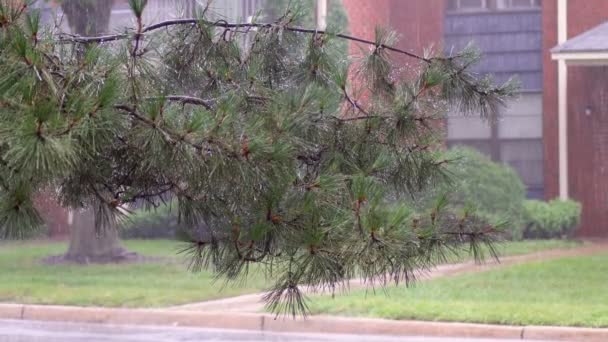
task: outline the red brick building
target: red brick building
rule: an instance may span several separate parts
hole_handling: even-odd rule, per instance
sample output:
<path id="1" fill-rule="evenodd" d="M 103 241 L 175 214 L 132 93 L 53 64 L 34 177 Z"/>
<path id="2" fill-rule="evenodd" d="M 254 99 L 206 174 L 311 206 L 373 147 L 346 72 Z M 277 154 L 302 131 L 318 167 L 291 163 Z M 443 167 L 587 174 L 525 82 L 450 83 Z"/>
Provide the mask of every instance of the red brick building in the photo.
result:
<path id="1" fill-rule="evenodd" d="M 544 0 L 543 5 L 543 22 L 544 108 L 545 184 L 545 194 L 546 198 L 563 197 L 571 197 L 583 203 L 583 215 L 580 231 L 581 236 L 604 237 L 608 236 L 608 155 L 608 57 L 605 52 L 608 51 L 608 26 L 596 27 L 608 21 L 608 1 L 600 0 Z M 554 49 L 559 43 L 560 47 Z"/>
<path id="2" fill-rule="evenodd" d="M 443 41 L 443 24 L 445 8 L 445 0 L 404 1 L 400 0 L 343 0 L 343 5 L 349 17 L 349 31 L 354 36 L 373 39 L 375 27 L 379 26 L 395 30 L 400 36 L 399 47 L 409 49 L 421 55 L 429 46 L 429 42 L 434 42 L 436 46 Z"/>
<path id="3" fill-rule="evenodd" d="M 471 40 L 485 53 L 484 60 L 478 68 L 478 73 L 493 73 L 499 82 L 511 75 L 517 75 L 522 83 L 522 95 L 519 101 L 511 103 L 503 114 L 503 120 L 489 127 L 473 120 L 453 117 L 448 118 L 448 144 L 463 144 L 472 146 L 500 161 L 510 164 L 517 170 L 528 187 L 528 196 L 535 198 L 572 198 L 583 203 L 583 218 L 578 232 L 580 236 L 595 237 L 608 236 L 608 155 L 608 64 L 607 59 L 587 61 L 567 61 L 567 75 L 563 76 L 568 89 L 559 94 L 558 62 L 550 50 L 608 20 L 608 0 L 374 0 L 342 0 L 349 15 L 350 31 L 357 36 L 372 38 L 375 25 L 387 26 L 397 31 L 401 38 L 399 45 L 420 53 L 431 44 L 445 49 L 460 48 Z M 604 32 L 608 49 L 608 23 Z M 560 123 L 560 102 L 564 108 Z"/>

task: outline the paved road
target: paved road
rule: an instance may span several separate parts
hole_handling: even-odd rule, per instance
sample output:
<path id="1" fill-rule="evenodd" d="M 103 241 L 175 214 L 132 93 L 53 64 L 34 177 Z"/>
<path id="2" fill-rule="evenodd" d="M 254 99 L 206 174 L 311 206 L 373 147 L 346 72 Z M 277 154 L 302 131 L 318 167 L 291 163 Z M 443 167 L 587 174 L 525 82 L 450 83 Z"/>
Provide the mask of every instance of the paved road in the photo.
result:
<path id="1" fill-rule="evenodd" d="M 152 327 L 91 324 L 60 323 L 0 320 L 0 342 L 124 342 L 160 342 L 213 341 L 223 342 L 234 341 L 259 342 L 310 342 L 315 341 L 330 342 L 354 342 L 358 341 L 383 342 L 506 342 L 509 340 L 425 338 L 421 337 L 399 338 L 382 337 L 378 336 L 344 335 L 285 334 L 211 329 L 201 329 L 178 327 Z"/>

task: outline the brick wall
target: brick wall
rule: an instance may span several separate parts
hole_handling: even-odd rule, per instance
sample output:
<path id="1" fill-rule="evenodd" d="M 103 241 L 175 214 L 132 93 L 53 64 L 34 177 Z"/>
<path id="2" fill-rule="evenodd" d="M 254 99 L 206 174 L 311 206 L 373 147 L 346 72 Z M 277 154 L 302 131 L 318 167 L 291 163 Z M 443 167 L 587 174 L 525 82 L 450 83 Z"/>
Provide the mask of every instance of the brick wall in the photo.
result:
<path id="1" fill-rule="evenodd" d="M 343 0 L 343 4 L 348 16 L 350 34 L 356 37 L 372 40 L 374 39 L 376 26 L 388 26 L 389 22 L 389 11 L 391 0 L 377 0 L 373 1 L 363 0 Z M 351 54 L 358 54 L 360 51 L 360 47 L 352 43 L 350 49 Z"/>
<path id="2" fill-rule="evenodd" d="M 411 1 L 393 0 L 390 15 L 390 26 L 399 33 L 400 38 L 399 47 L 416 53 L 420 55 L 424 53 L 427 49 L 431 48 L 436 52 L 441 52 L 442 48 L 444 28 L 443 28 L 445 12 L 445 0 L 415 0 Z"/>
<path id="3" fill-rule="evenodd" d="M 557 63 L 551 60 L 549 50 L 557 45 L 557 1 L 543 1 L 542 7 L 543 15 L 543 120 L 544 165 L 544 191 L 546 199 L 551 199 L 557 197 L 559 193 L 558 182 L 558 139 L 557 112 L 558 108 L 557 91 Z"/>
<path id="4" fill-rule="evenodd" d="M 41 216 L 46 226 L 49 238 L 60 239 L 67 237 L 69 233 L 68 215 L 68 210 L 62 207 L 54 194 L 49 191 L 44 191 L 39 193 L 34 200 L 34 204 Z"/>
<path id="5" fill-rule="evenodd" d="M 568 133 L 569 165 L 569 188 L 571 197 L 583 203 L 583 216 L 578 235 L 587 236 L 608 236 L 608 230 L 604 226 L 608 219 L 608 150 L 606 146 L 608 142 L 608 121 L 605 116 L 608 111 L 608 102 L 604 99 L 608 89 L 608 69 L 601 67 L 590 67 L 570 66 L 568 73 Z M 549 199 L 558 197 L 558 110 L 557 87 L 557 62 L 551 60 L 549 49 L 557 45 L 557 0 L 545 0 L 543 4 L 543 25 L 544 31 L 543 44 L 544 86 L 543 105 L 544 167 L 545 197 Z M 568 0 L 568 37 L 571 38 L 592 28 L 608 19 L 608 0 Z M 585 110 L 588 107 L 592 109 L 591 115 L 586 115 Z"/>
<path id="6" fill-rule="evenodd" d="M 422 54 L 425 49 L 431 46 L 440 47 L 443 35 L 444 0 L 364 0 L 343 0 L 343 4 L 348 15 L 350 33 L 354 36 L 372 40 L 376 26 L 387 28 L 396 31 L 400 39 L 398 47 Z M 351 45 L 351 53 L 359 53 L 359 48 Z"/>
<path id="7" fill-rule="evenodd" d="M 350 35 L 374 41 L 376 27 L 385 28 L 396 32 L 398 40 L 396 47 L 422 56 L 428 48 L 435 52 L 441 52 L 443 48 L 443 29 L 445 10 L 445 0 L 342 0 L 348 17 Z M 397 76 L 409 78 L 415 76 L 409 71 L 417 71 L 416 66 L 420 61 L 401 54 L 390 53 L 397 66 L 410 66 L 414 68 L 405 67 L 395 71 Z M 371 47 L 351 42 L 350 49 L 351 55 L 357 56 Z M 367 97 L 365 91 L 359 95 L 359 100 L 365 101 Z M 445 123 L 438 123 L 442 128 Z"/>
<path id="8" fill-rule="evenodd" d="M 352 35 L 368 39 L 373 38 L 376 25 L 385 26 L 389 23 L 389 12 L 391 0 L 378 0 L 374 1 L 362 0 L 343 0 L 343 5 L 349 17 L 349 29 Z"/>

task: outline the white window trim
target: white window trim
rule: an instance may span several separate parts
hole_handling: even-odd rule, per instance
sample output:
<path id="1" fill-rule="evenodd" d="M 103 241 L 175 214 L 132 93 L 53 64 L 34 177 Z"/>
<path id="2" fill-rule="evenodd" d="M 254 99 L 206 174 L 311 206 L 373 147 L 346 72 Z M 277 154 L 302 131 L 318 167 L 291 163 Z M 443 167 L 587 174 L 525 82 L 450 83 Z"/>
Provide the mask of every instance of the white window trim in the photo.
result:
<path id="1" fill-rule="evenodd" d="M 496 8 L 489 8 L 489 0 L 481 0 L 479 7 L 463 7 L 462 2 L 464 0 L 451 0 L 452 8 L 448 10 L 451 12 L 461 13 L 480 12 L 492 11 L 496 10 L 498 11 L 521 10 L 525 10 L 536 9 L 540 8 L 540 3 L 537 3 L 537 0 L 530 0 L 528 5 L 519 6 L 515 6 L 513 3 L 514 0 L 496 0 Z"/>
<path id="2" fill-rule="evenodd" d="M 528 5 L 522 5 L 524 6 L 518 5 L 514 5 L 514 0 L 497 0 L 497 9 L 522 9 L 535 8 L 539 7 L 536 0 L 528 0 Z"/>
<path id="3" fill-rule="evenodd" d="M 451 0 L 453 1 L 454 9 L 453 7 L 452 11 L 464 12 L 481 11 L 489 10 L 488 9 L 488 1 L 486 0 L 481 0 L 481 5 L 478 7 L 462 7 L 462 0 Z"/>

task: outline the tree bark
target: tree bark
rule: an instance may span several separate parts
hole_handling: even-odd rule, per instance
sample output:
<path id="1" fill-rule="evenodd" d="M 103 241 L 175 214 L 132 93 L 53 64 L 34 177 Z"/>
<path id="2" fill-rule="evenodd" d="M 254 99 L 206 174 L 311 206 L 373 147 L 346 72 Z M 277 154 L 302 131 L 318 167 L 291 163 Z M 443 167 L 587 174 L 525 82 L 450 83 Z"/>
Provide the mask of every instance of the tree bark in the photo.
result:
<path id="1" fill-rule="evenodd" d="M 127 251 L 121 244 L 116 226 L 98 232 L 95 226 L 95 217 L 92 209 L 73 211 L 73 218 L 70 228 L 70 242 L 68 250 L 64 257 L 68 261 L 83 263 L 101 263 L 120 262 L 135 259 L 137 254 Z M 113 0 L 63 0 L 61 7 L 67 18 L 72 33 L 87 36 L 92 36 L 107 33 L 113 4 Z"/>
<path id="2" fill-rule="evenodd" d="M 114 227 L 101 231 L 97 231 L 95 224 L 95 218 L 93 210 L 87 209 L 74 212 L 73 220 L 70 233 L 70 242 L 68 250 L 64 257 L 66 260 L 81 263 L 105 263 L 122 262 L 132 260 L 138 256 L 135 253 L 129 252 L 123 247 L 119 239 L 118 230 Z"/>
<path id="3" fill-rule="evenodd" d="M 63 11 L 67 18 L 70 29 L 73 33 L 85 36 L 92 36 L 107 33 L 111 14 L 111 10 L 114 2 L 113 0 L 64 0 L 61 5 Z"/>

